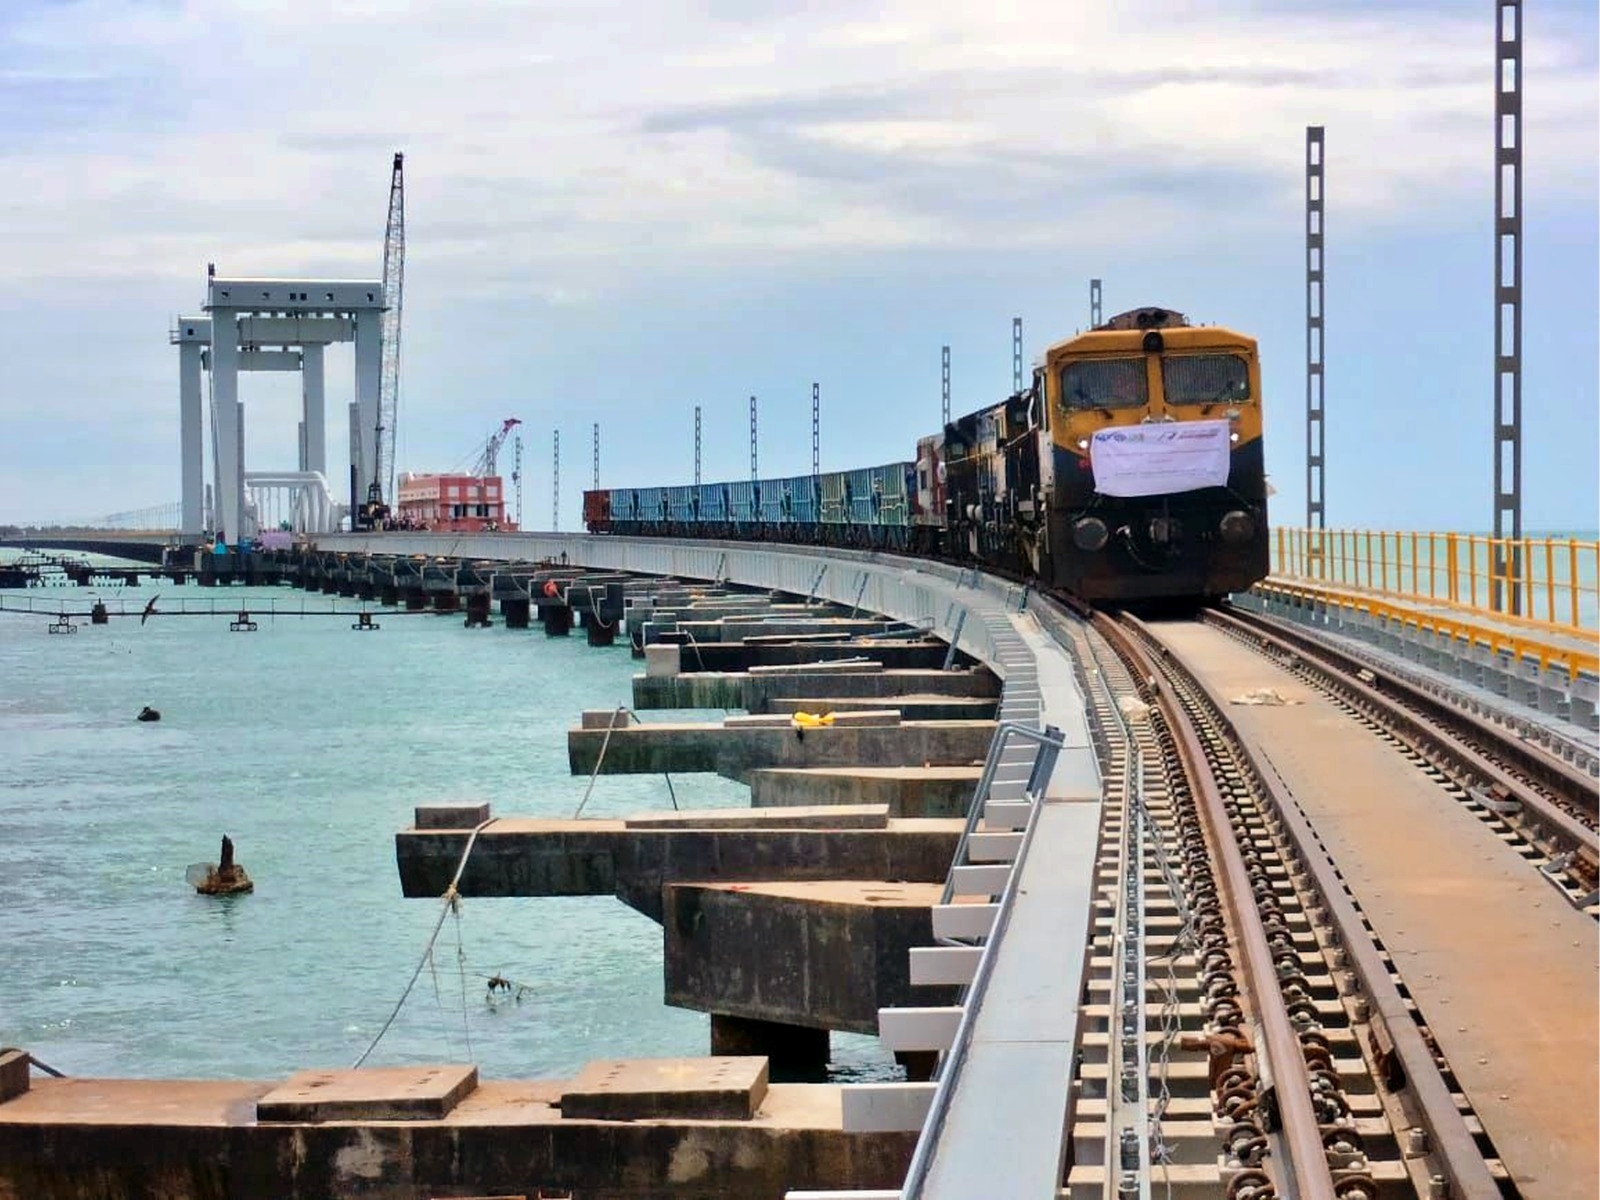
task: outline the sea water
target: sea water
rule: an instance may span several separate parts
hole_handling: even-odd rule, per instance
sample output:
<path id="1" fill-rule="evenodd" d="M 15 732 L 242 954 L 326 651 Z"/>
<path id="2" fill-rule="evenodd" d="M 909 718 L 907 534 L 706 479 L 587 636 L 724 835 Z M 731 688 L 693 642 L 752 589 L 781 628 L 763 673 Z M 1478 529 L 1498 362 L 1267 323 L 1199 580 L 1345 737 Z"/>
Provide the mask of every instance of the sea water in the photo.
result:
<path id="1" fill-rule="evenodd" d="M 278 588 L 203 589 L 148 582 L 138 588 L 0 591 L 5 602 L 27 599 L 86 612 L 95 595 L 157 600 L 157 615 L 50 636 L 47 617 L 0 614 L 0 1046 L 18 1044 L 69 1075 L 276 1078 L 306 1067 L 348 1066 L 370 1045 L 422 957 L 442 902 L 400 896 L 393 838 L 419 804 L 487 801 L 496 815 L 572 817 L 590 782 L 569 774 L 565 732 L 581 711 L 629 703 L 635 664 L 626 645 L 591 649 L 582 636 L 547 638 L 541 630 L 464 629 L 463 617 L 375 610 L 379 632 L 353 632 L 354 616 L 264 616 L 270 605 L 358 612 L 362 604 Z M 708 1052 L 708 1018 L 663 1005 L 661 927 L 613 898 L 468 899 L 446 921 L 408 1001 L 368 1063 L 476 1061 L 485 1077 L 567 1077 L 592 1058 L 698 1055 Z M 673 805 L 664 777 L 598 776 L 584 815 L 609 818 Z M 255 885 L 253 895 L 201 898 L 184 879 L 189 864 L 215 861 L 225 833 Z M 873 1038 L 834 1034 L 835 1078 L 891 1078 L 896 1069 Z M 677 802 L 686 808 L 748 805 L 748 788 L 710 775 L 673 776 Z M 212 601 L 256 612 L 257 632 L 229 632 L 227 616 L 162 614 Z M 134 720 L 146 704 L 163 714 L 159 724 Z M 706 714 L 641 714 L 647 719 L 705 719 Z M 512 983 L 511 993 L 486 986 L 496 975 Z"/>

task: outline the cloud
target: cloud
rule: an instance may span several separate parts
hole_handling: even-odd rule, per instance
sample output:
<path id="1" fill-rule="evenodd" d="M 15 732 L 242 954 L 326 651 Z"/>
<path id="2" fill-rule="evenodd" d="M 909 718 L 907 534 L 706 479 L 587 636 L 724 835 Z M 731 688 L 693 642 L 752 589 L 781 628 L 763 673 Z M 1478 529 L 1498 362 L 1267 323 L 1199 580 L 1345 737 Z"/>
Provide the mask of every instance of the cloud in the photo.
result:
<path id="1" fill-rule="evenodd" d="M 175 493 L 175 369 L 165 322 L 199 303 L 207 260 L 227 274 L 377 276 L 391 151 L 407 152 L 408 280 L 401 460 L 422 467 L 456 459 L 509 411 L 541 425 L 608 420 L 607 470 L 640 481 L 687 468 L 687 413 L 708 403 L 707 470 L 743 471 L 745 394 L 790 398 L 762 411 L 783 452 L 808 440 L 809 379 L 824 380 L 827 460 L 841 466 L 898 455 L 938 403 L 937 347 L 956 342 L 958 402 L 975 404 L 1009 381 L 1009 315 L 1026 314 L 1030 348 L 1082 322 L 1086 276 L 1105 275 L 1111 307 L 1153 299 L 1260 333 L 1276 396 L 1274 454 L 1292 456 L 1299 389 L 1303 126 L 1327 126 L 1334 397 L 1333 442 L 1371 426 L 1348 406 L 1405 402 L 1455 430 L 1463 395 L 1481 410 L 1488 330 L 1492 12 L 1452 0 L 1222 0 L 1203 5 L 963 0 L 361 0 L 12 0 L 0 5 L 0 319 L 0 512 L 22 517 L 130 507 Z M 1561 451 L 1593 440 L 1593 321 L 1536 319 L 1536 306 L 1591 315 L 1597 139 L 1593 3 L 1543 0 L 1528 9 L 1527 168 L 1530 374 L 1533 416 L 1549 422 Z M 295 395 L 276 377 L 250 380 L 252 462 L 293 462 Z M 330 366 L 330 446 L 339 444 L 349 363 Z M 1578 472 L 1548 462 L 1528 479 L 1569 495 Z M 1371 452 L 1363 441 L 1339 453 L 1352 465 Z"/>
<path id="2" fill-rule="evenodd" d="M 460 272 L 583 274 L 593 292 L 647 264 L 854 252 L 866 246 L 1074 247 L 1183 240 L 1186 223 L 1221 220 L 1240 235 L 1295 219 L 1304 123 L 1328 125 L 1331 192 L 1345 226 L 1423 222 L 1488 193 L 1488 19 L 1441 4 L 1337 7 L 1235 2 L 1166 10 L 1028 1 L 982 7 L 955 0 L 836 1 L 799 10 L 767 0 L 719 0 L 711 4 L 390 2 L 157 5 L 119 0 L 13 8 L 0 31 L 0 164 L 14 185 L 0 203 L 18 250 L 0 263 L 0 279 L 36 282 L 152 276 L 189 280 L 205 258 L 236 271 L 370 273 L 375 267 L 388 150 L 407 149 L 413 244 Z M 1592 17 L 1558 8 L 1528 30 L 1529 118 L 1541 204 L 1587 196 L 1596 174 Z"/>

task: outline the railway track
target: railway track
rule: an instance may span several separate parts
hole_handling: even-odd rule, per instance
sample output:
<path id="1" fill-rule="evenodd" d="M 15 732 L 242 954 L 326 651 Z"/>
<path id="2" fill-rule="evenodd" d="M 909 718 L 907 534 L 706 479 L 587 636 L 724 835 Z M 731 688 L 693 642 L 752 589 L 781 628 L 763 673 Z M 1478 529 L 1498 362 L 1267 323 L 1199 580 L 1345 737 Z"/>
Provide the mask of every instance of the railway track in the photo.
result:
<path id="1" fill-rule="evenodd" d="M 1081 1084 L 1066 1192 L 1074 1200 L 1091 1197 L 1343 1200 L 1481 1200 L 1518 1195 L 1373 933 L 1305 818 L 1269 767 L 1264 771 L 1232 731 L 1221 702 L 1135 619 L 1071 613 L 1046 601 L 1037 611 L 1043 624 L 1072 649 L 1082 675 L 1107 779 L 1108 820 L 1102 843 Z"/>
<path id="2" fill-rule="evenodd" d="M 1405 753 L 1501 836 L 1519 839 L 1525 857 L 1574 905 L 1600 914 L 1600 842 L 1600 795 L 1594 775 L 1522 736 L 1515 728 L 1489 721 L 1463 707 L 1456 697 L 1434 693 L 1402 675 L 1286 623 L 1255 614 L 1207 610 L 1201 618 L 1292 672 Z"/>

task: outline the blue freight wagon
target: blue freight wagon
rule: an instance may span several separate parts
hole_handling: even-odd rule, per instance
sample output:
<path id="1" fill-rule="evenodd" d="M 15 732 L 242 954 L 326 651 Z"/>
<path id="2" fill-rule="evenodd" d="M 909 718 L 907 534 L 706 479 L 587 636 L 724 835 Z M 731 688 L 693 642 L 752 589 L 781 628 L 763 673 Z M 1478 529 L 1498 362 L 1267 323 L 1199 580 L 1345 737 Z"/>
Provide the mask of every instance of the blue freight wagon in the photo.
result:
<path id="1" fill-rule="evenodd" d="M 759 496 L 762 489 L 776 489 L 780 485 L 774 482 L 759 483 L 753 480 L 732 482 L 726 486 L 728 509 L 727 519 L 736 524 L 753 524 L 761 520 Z"/>

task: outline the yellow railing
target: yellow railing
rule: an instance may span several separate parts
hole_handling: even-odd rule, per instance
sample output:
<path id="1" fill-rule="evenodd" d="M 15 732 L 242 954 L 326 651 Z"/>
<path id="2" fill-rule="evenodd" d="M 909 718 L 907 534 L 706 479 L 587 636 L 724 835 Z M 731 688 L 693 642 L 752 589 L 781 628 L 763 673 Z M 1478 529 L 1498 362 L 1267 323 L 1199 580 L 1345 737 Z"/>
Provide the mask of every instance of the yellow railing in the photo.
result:
<path id="1" fill-rule="evenodd" d="M 1561 670 L 1571 679 L 1584 672 L 1592 676 L 1600 675 L 1600 654 L 1568 638 L 1555 638 L 1536 630 L 1521 632 L 1494 627 L 1474 620 L 1470 614 L 1439 615 L 1397 602 L 1392 604 L 1379 595 L 1336 590 L 1336 584 L 1270 580 L 1255 587 L 1256 593 L 1300 606 L 1319 605 L 1361 613 L 1385 622 L 1392 629 L 1407 629 L 1445 639 L 1464 649 L 1481 648 L 1514 662 L 1536 662 L 1542 670 Z"/>
<path id="2" fill-rule="evenodd" d="M 1287 528 L 1274 529 L 1272 570 L 1275 578 L 1348 588 L 1404 600 L 1428 602 L 1548 631 L 1592 637 L 1600 626 L 1600 539 L 1564 537 L 1500 539 L 1474 534 Z"/>

